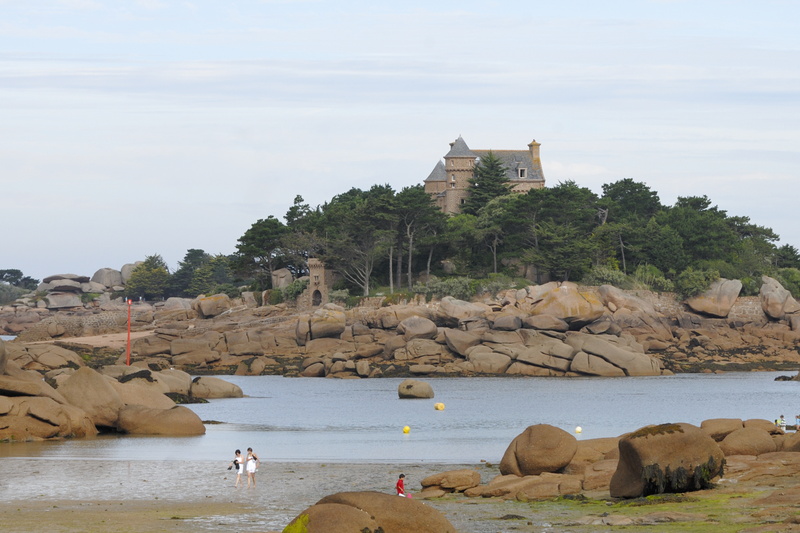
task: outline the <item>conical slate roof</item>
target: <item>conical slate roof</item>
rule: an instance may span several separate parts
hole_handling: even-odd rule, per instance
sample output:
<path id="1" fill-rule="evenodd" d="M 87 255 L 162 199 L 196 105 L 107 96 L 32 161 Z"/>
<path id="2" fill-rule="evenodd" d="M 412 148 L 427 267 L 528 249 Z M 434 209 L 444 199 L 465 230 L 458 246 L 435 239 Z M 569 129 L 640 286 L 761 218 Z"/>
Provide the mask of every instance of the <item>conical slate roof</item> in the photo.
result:
<path id="1" fill-rule="evenodd" d="M 452 145 L 450 150 L 445 156 L 445 158 L 452 157 L 475 157 L 475 155 L 469 148 L 466 143 L 460 135 Z"/>
<path id="2" fill-rule="evenodd" d="M 447 178 L 445 165 L 442 161 L 438 161 L 434 168 L 430 174 L 425 180 L 425 182 L 446 181 Z"/>

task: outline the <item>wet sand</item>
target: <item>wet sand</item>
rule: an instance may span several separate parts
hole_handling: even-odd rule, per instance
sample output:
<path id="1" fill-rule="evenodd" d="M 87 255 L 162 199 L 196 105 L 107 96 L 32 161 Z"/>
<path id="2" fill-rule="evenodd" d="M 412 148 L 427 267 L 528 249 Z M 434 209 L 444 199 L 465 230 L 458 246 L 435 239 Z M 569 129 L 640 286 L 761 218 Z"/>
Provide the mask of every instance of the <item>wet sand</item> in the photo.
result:
<path id="1" fill-rule="evenodd" d="M 235 475 L 228 471 L 226 461 L 116 461 L 54 458 L 38 459 L 7 457 L 0 459 L 0 530 L 6 533 L 48 532 L 63 533 L 81 532 L 182 533 L 211 531 L 242 532 L 279 532 L 298 514 L 323 497 L 337 492 L 371 490 L 392 493 L 398 473 L 406 473 L 406 486 L 412 494 L 418 491 L 420 480 L 432 474 L 459 468 L 474 468 L 481 472 L 484 484 L 498 474 L 497 466 L 424 464 L 410 465 L 319 463 L 262 463 L 255 488 L 234 487 Z M 800 531 L 797 507 L 800 491 L 796 475 L 798 462 L 793 460 L 794 467 L 785 469 L 783 477 L 769 474 L 751 479 L 745 472 L 720 482 L 715 489 L 639 501 L 616 502 L 609 499 L 608 492 L 587 495 L 588 499 L 551 499 L 529 503 L 453 495 L 423 502 L 441 511 L 461 533 L 547 533 L 628 530 L 655 532 L 744 532 Z"/>
<path id="2" fill-rule="evenodd" d="M 0 525 L 3 532 L 74 532 L 99 531 L 152 532 L 229 531 L 252 532 L 280 531 L 299 513 L 326 495 L 342 491 L 374 490 L 391 493 L 398 475 L 404 473 L 412 493 L 418 490 L 420 480 L 431 474 L 459 468 L 482 468 L 488 470 L 485 481 L 497 474 L 496 470 L 479 465 L 420 465 L 281 463 L 261 463 L 255 488 L 246 488 L 246 479 L 240 488 L 234 488 L 235 474 L 227 470 L 227 462 L 117 461 L 75 459 L 27 459 L 6 457 L 0 460 Z M 425 502 L 442 510 L 460 531 L 497 531 L 495 523 L 488 529 L 477 527 L 473 520 L 463 520 L 459 510 L 467 500 L 463 498 L 459 501 Z M 494 520 L 497 514 L 492 511 L 490 518 Z"/>

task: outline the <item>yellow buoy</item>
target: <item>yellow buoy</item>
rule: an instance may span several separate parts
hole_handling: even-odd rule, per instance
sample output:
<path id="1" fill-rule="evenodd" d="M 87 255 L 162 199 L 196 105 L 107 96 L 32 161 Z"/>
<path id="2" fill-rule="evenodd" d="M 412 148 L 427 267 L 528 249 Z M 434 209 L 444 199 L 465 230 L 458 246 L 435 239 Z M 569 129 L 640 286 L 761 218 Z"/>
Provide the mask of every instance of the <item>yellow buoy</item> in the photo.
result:
<path id="1" fill-rule="evenodd" d="M 408 426 L 404 426 L 403 431 L 404 434 L 408 434 L 410 431 L 410 427 Z"/>
<path id="2" fill-rule="evenodd" d="M 439 410 L 440 411 L 445 409 L 445 405 L 444 404 L 440 402 L 441 403 L 436 403 L 434 406 L 435 410 Z"/>
<path id="3" fill-rule="evenodd" d="M 575 433 L 581 433 L 582 431 L 582 430 L 581 426 L 577 426 L 575 429 Z"/>

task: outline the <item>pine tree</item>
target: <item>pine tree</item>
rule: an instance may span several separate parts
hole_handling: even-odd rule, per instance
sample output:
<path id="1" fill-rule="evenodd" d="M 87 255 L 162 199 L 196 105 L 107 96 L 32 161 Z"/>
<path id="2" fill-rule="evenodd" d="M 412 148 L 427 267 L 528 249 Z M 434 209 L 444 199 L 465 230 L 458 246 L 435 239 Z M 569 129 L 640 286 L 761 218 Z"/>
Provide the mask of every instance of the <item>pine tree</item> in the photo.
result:
<path id="1" fill-rule="evenodd" d="M 507 170 L 500 159 L 495 156 L 491 150 L 485 157 L 481 158 L 474 170 L 474 177 L 469 180 L 471 186 L 470 193 L 461 212 L 468 214 L 477 215 L 479 210 L 495 198 L 509 194 L 510 190 L 509 181 L 506 174 Z"/>

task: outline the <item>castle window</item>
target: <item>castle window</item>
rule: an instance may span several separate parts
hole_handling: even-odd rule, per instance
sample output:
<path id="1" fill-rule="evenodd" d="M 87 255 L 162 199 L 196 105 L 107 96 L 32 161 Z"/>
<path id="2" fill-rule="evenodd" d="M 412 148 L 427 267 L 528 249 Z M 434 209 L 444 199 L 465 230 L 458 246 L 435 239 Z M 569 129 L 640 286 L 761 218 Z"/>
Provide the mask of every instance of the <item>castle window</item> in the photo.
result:
<path id="1" fill-rule="evenodd" d="M 464 205 L 466 203 L 466 199 L 462 198 L 460 201 L 461 205 Z"/>
<path id="2" fill-rule="evenodd" d="M 452 183 L 451 184 L 451 188 L 455 188 L 456 184 L 454 182 Z"/>
<path id="3" fill-rule="evenodd" d="M 451 182 L 455 182 L 456 180 L 454 173 L 452 176 L 451 174 Z"/>
<path id="4" fill-rule="evenodd" d="M 527 168 L 519 168 L 518 171 L 518 176 L 520 179 L 524 179 L 527 178 Z"/>

